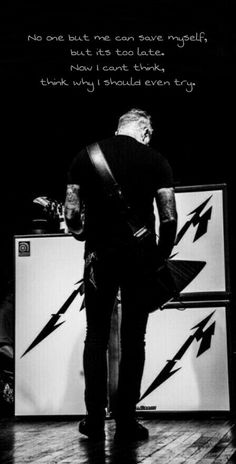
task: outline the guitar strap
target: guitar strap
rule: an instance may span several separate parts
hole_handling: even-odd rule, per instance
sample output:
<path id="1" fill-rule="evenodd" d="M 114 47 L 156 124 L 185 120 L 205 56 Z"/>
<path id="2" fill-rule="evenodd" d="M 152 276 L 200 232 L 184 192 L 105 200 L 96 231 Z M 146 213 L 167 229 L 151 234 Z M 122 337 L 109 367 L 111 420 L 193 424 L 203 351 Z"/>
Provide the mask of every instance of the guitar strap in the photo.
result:
<path id="1" fill-rule="evenodd" d="M 127 223 L 131 230 L 134 237 L 140 240 L 146 237 L 150 233 L 145 225 L 138 225 L 137 219 L 134 216 L 129 205 L 125 201 L 121 188 L 117 182 L 98 143 L 94 143 L 86 147 L 89 157 L 93 165 L 101 180 L 109 198 L 118 206 L 121 215 L 126 219 Z"/>

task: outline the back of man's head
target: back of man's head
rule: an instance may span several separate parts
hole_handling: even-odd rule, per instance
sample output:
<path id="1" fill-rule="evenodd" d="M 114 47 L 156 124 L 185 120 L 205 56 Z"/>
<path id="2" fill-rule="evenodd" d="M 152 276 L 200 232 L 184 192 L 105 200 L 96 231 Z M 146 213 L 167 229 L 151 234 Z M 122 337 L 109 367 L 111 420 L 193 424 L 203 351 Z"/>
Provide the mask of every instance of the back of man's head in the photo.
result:
<path id="1" fill-rule="evenodd" d="M 129 135 L 133 137 L 141 143 L 148 144 L 150 140 L 153 131 L 151 121 L 151 116 L 145 111 L 137 108 L 133 108 L 119 118 L 117 131 L 115 135 Z"/>

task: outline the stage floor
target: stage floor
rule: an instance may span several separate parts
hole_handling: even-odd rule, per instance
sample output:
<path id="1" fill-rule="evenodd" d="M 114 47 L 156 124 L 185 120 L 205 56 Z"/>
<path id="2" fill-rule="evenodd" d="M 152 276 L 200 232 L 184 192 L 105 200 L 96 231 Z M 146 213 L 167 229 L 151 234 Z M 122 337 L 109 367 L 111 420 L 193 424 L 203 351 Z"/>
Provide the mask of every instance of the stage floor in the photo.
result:
<path id="1" fill-rule="evenodd" d="M 214 464 L 236 463 L 236 436 L 235 419 L 210 416 L 210 418 L 153 418 L 139 421 L 149 428 L 150 438 L 146 442 L 124 443 L 118 443 L 113 440 L 115 428 L 114 420 L 110 419 L 106 421 L 106 441 L 93 443 L 78 433 L 77 420 L 64 420 L 60 419 L 40 420 L 13 418 L 14 417 L 0 419 L 0 436 L 1 464 L 8 464 L 12 463 L 19 464 L 25 463 L 44 464 L 69 464 L 73 463 L 80 464 L 134 464 L 138 463 L 147 464 L 182 464 L 186 463 L 191 464 Z"/>

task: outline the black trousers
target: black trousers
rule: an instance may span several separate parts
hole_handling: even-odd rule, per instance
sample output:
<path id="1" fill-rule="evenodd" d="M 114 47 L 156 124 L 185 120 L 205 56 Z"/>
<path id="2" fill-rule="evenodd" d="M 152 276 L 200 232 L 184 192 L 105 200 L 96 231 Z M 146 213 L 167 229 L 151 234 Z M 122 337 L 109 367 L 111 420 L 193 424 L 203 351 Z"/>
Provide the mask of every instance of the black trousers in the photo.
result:
<path id="1" fill-rule="evenodd" d="M 121 341 L 121 359 L 119 369 L 119 379 L 114 411 L 115 419 L 120 419 L 134 416 L 137 402 L 140 396 L 140 388 L 145 358 L 145 335 L 148 316 L 148 312 L 145 307 L 146 292 L 142 289 L 142 281 L 138 279 L 138 275 L 134 257 L 131 249 L 127 247 L 108 247 L 94 253 L 89 253 L 85 262 L 85 299 L 87 323 L 87 330 L 84 351 L 85 397 L 85 401 L 88 414 L 96 419 L 104 417 L 107 404 L 107 351 L 109 339 L 111 318 L 116 296 L 119 288 L 121 289 L 122 316 L 120 337 Z"/>

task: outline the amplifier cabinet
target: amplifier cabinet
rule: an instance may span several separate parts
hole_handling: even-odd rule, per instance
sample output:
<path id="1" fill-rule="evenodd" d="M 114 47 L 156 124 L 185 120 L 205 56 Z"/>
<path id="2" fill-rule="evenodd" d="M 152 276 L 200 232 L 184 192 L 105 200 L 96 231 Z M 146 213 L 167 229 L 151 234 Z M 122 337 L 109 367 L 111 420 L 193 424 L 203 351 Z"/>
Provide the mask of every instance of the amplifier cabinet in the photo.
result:
<path id="1" fill-rule="evenodd" d="M 84 396 L 84 382 L 82 356 L 85 334 L 85 311 L 79 311 L 84 297 L 79 292 L 80 285 L 79 281 L 83 276 L 83 261 L 84 245 L 69 235 L 43 236 L 15 236 L 15 414 L 20 416 L 29 415 L 73 415 L 85 413 Z"/>
<path id="2" fill-rule="evenodd" d="M 228 348 L 226 315 L 227 309 L 225 304 L 212 303 L 205 306 L 189 306 L 184 310 L 173 308 L 155 312 L 150 315 L 146 335 L 146 359 L 141 391 L 141 398 L 137 406 L 137 411 L 228 411 L 230 407 L 228 364 Z"/>

